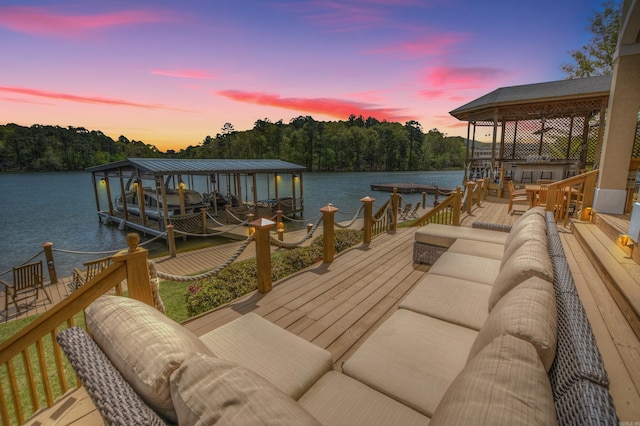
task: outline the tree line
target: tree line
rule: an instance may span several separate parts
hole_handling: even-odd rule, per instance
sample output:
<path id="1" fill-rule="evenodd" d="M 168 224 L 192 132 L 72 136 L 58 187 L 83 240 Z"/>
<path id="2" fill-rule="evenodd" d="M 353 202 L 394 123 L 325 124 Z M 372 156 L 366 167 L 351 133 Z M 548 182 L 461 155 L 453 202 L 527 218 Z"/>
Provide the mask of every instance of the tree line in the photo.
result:
<path id="1" fill-rule="evenodd" d="M 274 123 L 266 119 L 257 120 L 251 130 L 236 131 L 231 123 L 226 123 L 215 137 L 207 136 L 198 144 L 179 150 L 160 151 L 155 146 L 121 136 L 115 141 L 101 132 L 84 128 L 35 125 L 28 127 L 11 124 L 0 126 L 0 171 L 60 171 L 79 170 L 96 165 L 124 159 L 128 157 L 247 159 L 279 159 L 305 166 L 310 171 L 359 171 L 426 170 L 460 168 L 464 166 L 466 150 L 462 137 L 448 137 L 436 129 L 424 133 L 419 122 L 409 121 L 404 124 L 351 115 L 347 120 L 326 122 L 314 120 L 311 116 L 299 116 L 286 124 L 281 120 Z"/>

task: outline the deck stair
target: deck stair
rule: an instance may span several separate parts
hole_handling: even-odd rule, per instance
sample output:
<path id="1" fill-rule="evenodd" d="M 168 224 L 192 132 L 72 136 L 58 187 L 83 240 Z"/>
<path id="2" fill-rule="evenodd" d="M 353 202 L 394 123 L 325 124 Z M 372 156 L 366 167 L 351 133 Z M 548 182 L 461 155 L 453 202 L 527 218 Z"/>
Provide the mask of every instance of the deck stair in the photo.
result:
<path id="1" fill-rule="evenodd" d="M 616 232 L 614 225 L 599 226 L 593 223 L 581 223 L 575 222 L 573 226 L 573 232 L 585 250 L 610 293 L 636 335 L 640 340 L 640 265 L 630 255 L 629 249 L 620 245 L 619 240 L 620 233 Z"/>

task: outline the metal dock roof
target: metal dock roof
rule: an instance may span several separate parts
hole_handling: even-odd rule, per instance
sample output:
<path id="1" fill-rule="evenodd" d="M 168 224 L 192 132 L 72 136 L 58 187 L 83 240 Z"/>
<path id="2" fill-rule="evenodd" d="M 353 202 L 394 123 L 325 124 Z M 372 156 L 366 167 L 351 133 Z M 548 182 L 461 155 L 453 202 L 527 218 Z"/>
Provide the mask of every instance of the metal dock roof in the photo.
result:
<path id="1" fill-rule="evenodd" d="M 182 159 L 160 158 L 129 158 L 124 160 L 87 168 L 86 172 L 95 172 L 115 170 L 125 168 L 134 168 L 155 175 L 191 174 L 230 173 L 256 173 L 279 172 L 300 172 L 307 169 L 303 166 L 276 159 L 259 160 L 255 159 Z"/>

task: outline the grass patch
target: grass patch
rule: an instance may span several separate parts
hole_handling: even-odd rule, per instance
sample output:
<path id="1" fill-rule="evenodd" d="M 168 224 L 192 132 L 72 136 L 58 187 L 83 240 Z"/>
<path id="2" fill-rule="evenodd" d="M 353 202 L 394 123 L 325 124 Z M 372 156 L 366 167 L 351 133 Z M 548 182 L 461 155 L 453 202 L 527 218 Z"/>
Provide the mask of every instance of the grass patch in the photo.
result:
<path id="1" fill-rule="evenodd" d="M 187 313 L 189 317 L 197 315 L 218 307 L 257 289 L 257 270 L 255 258 L 234 263 L 225 269 L 216 277 L 199 281 L 189 286 L 188 292 L 185 296 Z M 310 246 L 278 251 L 272 254 L 271 262 L 272 268 L 272 281 L 277 281 L 312 265 L 317 262 L 322 260 L 323 244 L 323 237 L 319 236 L 314 239 Z M 335 231 L 335 249 L 338 253 L 362 241 L 363 237 L 362 231 L 343 229 Z"/>

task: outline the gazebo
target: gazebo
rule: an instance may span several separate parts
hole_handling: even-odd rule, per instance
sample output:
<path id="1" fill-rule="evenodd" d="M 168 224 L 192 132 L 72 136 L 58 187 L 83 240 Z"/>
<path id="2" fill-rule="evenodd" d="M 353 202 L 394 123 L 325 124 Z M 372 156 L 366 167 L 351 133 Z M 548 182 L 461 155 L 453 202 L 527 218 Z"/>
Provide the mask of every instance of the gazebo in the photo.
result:
<path id="1" fill-rule="evenodd" d="M 468 171 L 482 160 L 476 156 L 475 147 L 478 135 L 492 137 L 491 166 L 484 175 L 494 181 L 499 169 L 504 168 L 506 177 L 518 180 L 535 180 L 542 177 L 561 179 L 598 164 L 603 139 L 605 117 L 611 86 L 611 75 L 498 88 L 450 112 L 452 116 L 468 122 L 467 137 L 467 157 Z"/>

